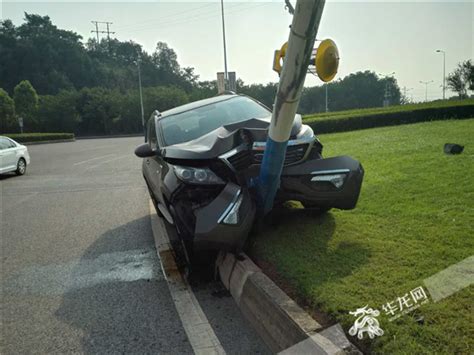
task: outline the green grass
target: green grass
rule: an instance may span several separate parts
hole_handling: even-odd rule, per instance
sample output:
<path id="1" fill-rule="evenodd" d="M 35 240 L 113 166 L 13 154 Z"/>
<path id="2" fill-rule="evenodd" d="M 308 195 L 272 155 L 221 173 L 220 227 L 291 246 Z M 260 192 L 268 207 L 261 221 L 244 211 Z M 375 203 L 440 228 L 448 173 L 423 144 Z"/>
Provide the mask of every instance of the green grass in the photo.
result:
<path id="1" fill-rule="evenodd" d="M 403 105 L 362 109 L 346 110 L 342 111 L 328 112 L 306 115 L 303 118 L 306 124 L 307 123 L 323 120 L 329 118 L 337 118 L 358 117 L 365 116 L 388 113 L 392 113 L 412 111 L 436 108 L 444 108 L 460 106 L 467 106 L 474 105 L 474 99 L 467 99 L 463 100 L 437 101 L 433 102 Z"/>
<path id="2" fill-rule="evenodd" d="M 320 136 L 326 157 L 347 154 L 361 161 L 366 172 L 359 203 L 354 211 L 342 211 L 334 210 L 321 217 L 310 217 L 297 212 L 285 221 L 267 229 L 259 235 L 251 253 L 259 259 L 273 264 L 278 272 L 314 310 L 326 312 L 336 321 L 341 322 L 347 333 L 354 319 L 348 312 L 367 305 L 381 310 L 380 323 L 385 332 L 383 336 L 359 344 L 368 352 L 382 354 L 469 354 L 474 348 L 474 290 L 472 286 L 436 303 L 431 302 L 422 306 L 415 311 L 390 323 L 380 306 L 423 284 L 424 279 L 474 254 L 473 228 L 474 224 L 474 119 L 459 121 L 441 121 L 324 135 Z M 454 156 L 443 154 L 443 145 L 448 142 L 462 144 L 466 147 L 461 155 Z M 420 316 L 424 317 L 424 325 L 414 321 Z"/>

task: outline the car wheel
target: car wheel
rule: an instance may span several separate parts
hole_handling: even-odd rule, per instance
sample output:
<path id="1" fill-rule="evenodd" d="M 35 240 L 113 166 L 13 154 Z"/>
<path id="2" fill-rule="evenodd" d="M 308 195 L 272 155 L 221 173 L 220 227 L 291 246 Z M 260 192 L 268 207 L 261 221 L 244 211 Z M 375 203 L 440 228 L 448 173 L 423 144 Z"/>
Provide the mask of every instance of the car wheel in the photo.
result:
<path id="1" fill-rule="evenodd" d="M 18 161 L 17 165 L 16 174 L 19 175 L 24 175 L 26 171 L 26 162 L 24 158 L 20 158 Z"/>

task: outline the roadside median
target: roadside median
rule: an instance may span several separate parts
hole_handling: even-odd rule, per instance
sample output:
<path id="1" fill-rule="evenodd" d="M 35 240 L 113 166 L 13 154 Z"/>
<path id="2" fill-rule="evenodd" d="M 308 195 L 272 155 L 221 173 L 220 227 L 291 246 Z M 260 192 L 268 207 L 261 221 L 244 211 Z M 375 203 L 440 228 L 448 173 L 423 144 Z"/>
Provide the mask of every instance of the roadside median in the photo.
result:
<path id="1" fill-rule="evenodd" d="M 25 145 L 46 144 L 52 143 L 71 142 L 75 142 L 75 135 L 72 133 L 25 133 L 21 134 L 5 134 L 5 136 L 9 137 L 17 142 Z"/>

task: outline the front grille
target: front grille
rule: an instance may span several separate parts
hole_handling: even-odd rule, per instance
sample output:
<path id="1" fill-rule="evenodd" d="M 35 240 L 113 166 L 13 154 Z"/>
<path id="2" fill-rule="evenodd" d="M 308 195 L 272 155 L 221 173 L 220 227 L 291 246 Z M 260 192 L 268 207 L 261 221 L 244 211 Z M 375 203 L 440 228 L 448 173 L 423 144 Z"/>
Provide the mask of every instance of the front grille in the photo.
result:
<path id="1" fill-rule="evenodd" d="M 301 145 L 296 145 L 288 146 L 287 149 L 285 157 L 284 165 L 287 165 L 295 163 L 303 159 L 304 156 L 307 150 L 309 145 L 307 144 L 299 144 Z M 254 163 L 259 164 L 262 162 L 264 153 L 263 151 L 259 151 L 254 153 Z"/>
<path id="2" fill-rule="evenodd" d="M 261 164 L 263 159 L 264 151 L 253 151 L 245 149 L 230 156 L 226 157 L 227 162 L 233 167 L 235 171 L 241 171 L 247 168 L 253 164 Z M 304 157 L 308 149 L 309 144 L 301 144 L 299 145 L 292 145 L 287 147 L 286 156 L 285 155 L 284 165 L 289 165 L 301 161 Z"/>
<path id="3" fill-rule="evenodd" d="M 252 153 L 251 151 L 246 149 L 239 152 L 227 158 L 228 162 L 233 166 L 236 171 L 240 171 L 245 169 L 249 167 L 252 163 Z"/>

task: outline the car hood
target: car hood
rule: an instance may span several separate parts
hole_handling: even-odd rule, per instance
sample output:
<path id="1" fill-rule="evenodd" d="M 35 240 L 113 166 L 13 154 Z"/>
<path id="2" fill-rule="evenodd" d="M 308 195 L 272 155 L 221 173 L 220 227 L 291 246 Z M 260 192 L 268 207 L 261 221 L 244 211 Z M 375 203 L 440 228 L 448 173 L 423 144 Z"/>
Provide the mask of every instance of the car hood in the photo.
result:
<path id="1" fill-rule="evenodd" d="M 272 116 L 265 118 L 255 118 L 227 125 L 222 126 L 194 140 L 175 145 L 167 146 L 161 149 L 161 153 L 164 158 L 177 159 L 213 159 L 223 154 L 244 143 L 251 143 L 255 141 L 266 141 L 268 134 L 268 130 Z M 297 114 L 292 127 L 291 136 L 295 136 L 301 129 L 302 125 L 302 120 L 301 115 Z"/>

